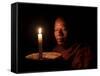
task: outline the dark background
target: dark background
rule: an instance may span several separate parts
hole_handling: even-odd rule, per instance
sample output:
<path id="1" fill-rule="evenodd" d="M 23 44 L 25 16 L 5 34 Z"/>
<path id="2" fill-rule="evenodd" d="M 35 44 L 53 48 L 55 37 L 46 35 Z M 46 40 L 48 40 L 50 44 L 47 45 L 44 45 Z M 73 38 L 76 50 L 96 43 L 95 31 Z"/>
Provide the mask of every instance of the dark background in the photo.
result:
<path id="1" fill-rule="evenodd" d="M 40 25 L 43 29 L 43 47 L 44 51 L 51 51 L 56 45 L 55 39 L 53 33 L 53 29 L 54 21 L 57 16 L 61 16 L 65 18 L 65 19 L 68 23 L 70 26 L 70 30 L 68 40 L 69 40 L 69 44 L 73 43 L 76 41 L 79 43 L 83 43 L 89 45 L 96 56 L 97 54 L 97 8 L 95 7 L 91 7 L 73 6 L 63 6 L 53 5 L 33 4 L 19 3 L 18 8 L 18 38 L 19 40 L 18 45 L 19 49 L 18 53 L 19 71 L 22 72 L 41 71 L 58 70 L 64 70 L 64 64 L 59 62 L 59 63 L 63 65 L 63 68 L 60 67 L 58 63 L 55 62 L 57 61 L 35 61 L 27 60 L 26 61 L 25 56 L 34 52 L 38 52 L 38 39 L 37 41 L 38 28 Z M 95 62 L 97 61 L 96 59 Z"/>

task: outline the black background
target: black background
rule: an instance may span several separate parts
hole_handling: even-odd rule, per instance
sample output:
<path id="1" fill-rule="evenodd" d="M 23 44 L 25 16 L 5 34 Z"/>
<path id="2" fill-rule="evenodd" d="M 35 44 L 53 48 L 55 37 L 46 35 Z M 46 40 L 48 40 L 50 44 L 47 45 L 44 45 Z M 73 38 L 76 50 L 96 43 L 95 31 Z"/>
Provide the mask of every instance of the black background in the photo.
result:
<path id="1" fill-rule="evenodd" d="M 95 7 L 91 7 L 73 6 L 66 6 L 52 5 L 34 4 L 19 3 L 18 8 L 18 43 L 19 50 L 18 53 L 19 71 L 22 72 L 40 71 L 58 70 L 64 70 L 64 64 L 61 62 L 56 63 L 56 61 L 33 61 L 25 59 L 25 56 L 34 52 L 38 52 L 38 44 L 37 35 L 38 31 L 37 31 L 40 24 L 43 29 L 43 47 L 44 51 L 51 51 L 56 45 L 55 39 L 53 33 L 53 29 L 54 21 L 57 16 L 61 16 L 65 18 L 65 19 L 68 23 L 70 26 L 70 30 L 68 39 L 69 41 L 69 43 L 74 43 L 72 42 L 76 41 L 80 43 L 85 43 L 89 45 L 94 53 L 97 54 L 97 8 Z M 58 63 L 62 64 L 61 68 Z M 67 67 L 66 69 L 68 69 Z M 96 63 L 96 60 L 95 61 Z"/>

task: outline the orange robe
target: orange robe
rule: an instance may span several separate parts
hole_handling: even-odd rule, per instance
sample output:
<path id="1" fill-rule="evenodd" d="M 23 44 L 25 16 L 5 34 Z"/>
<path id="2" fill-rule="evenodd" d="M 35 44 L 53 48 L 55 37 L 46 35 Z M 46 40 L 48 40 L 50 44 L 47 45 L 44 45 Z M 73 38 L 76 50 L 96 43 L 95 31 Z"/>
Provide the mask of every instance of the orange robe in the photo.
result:
<path id="1" fill-rule="evenodd" d="M 92 61 L 93 57 L 92 53 L 89 47 L 85 47 L 80 45 L 81 44 L 74 43 L 76 44 L 74 44 L 70 47 L 65 49 L 59 46 L 57 46 L 57 47 L 53 49 L 53 51 L 58 52 L 62 54 L 62 59 L 70 63 L 69 66 L 71 69 L 80 69 L 89 68 Z"/>

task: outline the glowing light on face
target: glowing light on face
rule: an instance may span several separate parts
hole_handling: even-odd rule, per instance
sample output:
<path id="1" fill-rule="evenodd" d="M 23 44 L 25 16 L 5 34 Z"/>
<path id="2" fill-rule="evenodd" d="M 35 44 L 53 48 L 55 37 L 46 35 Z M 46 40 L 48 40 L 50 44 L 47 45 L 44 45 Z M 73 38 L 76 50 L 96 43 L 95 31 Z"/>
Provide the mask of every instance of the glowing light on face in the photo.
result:
<path id="1" fill-rule="evenodd" d="M 60 18 L 58 18 L 57 20 L 56 18 L 55 24 L 54 31 L 55 29 L 54 33 L 57 43 L 57 44 L 61 45 L 64 44 L 64 43 L 66 40 L 68 32 L 68 30 L 66 29 L 64 20 Z"/>

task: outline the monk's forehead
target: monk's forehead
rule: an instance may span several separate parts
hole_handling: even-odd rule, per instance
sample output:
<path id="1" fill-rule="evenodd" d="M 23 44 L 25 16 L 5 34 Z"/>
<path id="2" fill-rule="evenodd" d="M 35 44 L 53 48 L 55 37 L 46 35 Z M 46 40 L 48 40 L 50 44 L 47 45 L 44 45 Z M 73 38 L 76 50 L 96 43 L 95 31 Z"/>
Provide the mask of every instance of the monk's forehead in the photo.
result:
<path id="1" fill-rule="evenodd" d="M 56 25 L 61 26 L 65 24 L 64 20 L 60 18 L 57 18 L 55 21 L 55 27 Z"/>

